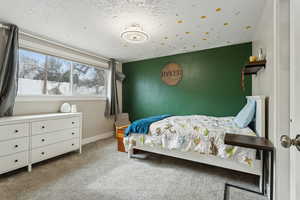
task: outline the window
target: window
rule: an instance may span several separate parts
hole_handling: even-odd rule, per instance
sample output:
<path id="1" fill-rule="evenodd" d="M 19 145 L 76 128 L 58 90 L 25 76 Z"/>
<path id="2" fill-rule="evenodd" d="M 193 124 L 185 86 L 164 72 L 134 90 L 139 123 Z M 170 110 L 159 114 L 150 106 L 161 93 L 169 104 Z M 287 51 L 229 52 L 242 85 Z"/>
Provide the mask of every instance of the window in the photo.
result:
<path id="1" fill-rule="evenodd" d="M 106 71 L 93 67 L 77 63 L 73 63 L 73 94 L 76 95 L 96 95 L 105 96 L 106 92 L 106 85 L 105 87 L 106 79 L 105 81 L 106 75 Z"/>
<path id="2" fill-rule="evenodd" d="M 107 72 L 105 69 L 75 62 L 52 56 L 42 54 L 27 50 L 20 49 L 19 54 L 19 63 L 20 65 L 19 72 L 18 96 L 29 95 L 74 96 L 89 96 L 106 97 Z"/>

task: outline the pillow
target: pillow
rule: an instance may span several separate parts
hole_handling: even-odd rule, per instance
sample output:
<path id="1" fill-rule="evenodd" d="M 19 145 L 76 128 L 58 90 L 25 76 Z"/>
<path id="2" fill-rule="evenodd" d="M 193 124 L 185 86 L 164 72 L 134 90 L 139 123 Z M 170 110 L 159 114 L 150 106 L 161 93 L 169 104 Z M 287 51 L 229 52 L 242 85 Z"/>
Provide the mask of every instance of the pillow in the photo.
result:
<path id="1" fill-rule="evenodd" d="M 256 109 L 256 104 L 255 100 L 249 99 L 248 99 L 247 103 L 234 119 L 234 121 L 239 128 L 245 128 L 250 124 L 254 117 Z"/>

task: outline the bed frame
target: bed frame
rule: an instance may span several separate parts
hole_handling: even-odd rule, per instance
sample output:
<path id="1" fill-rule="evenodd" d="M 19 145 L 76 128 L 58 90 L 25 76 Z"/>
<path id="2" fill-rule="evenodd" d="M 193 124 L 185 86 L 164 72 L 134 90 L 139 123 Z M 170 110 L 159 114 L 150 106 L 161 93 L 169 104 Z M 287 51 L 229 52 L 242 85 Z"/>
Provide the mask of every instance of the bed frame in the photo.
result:
<path id="1" fill-rule="evenodd" d="M 140 150 L 153 153 L 164 155 L 172 157 L 179 158 L 200 163 L 219 167 L 237 171 L 251 174 L 256 175 L 260 177 L 260 183 L 262 183 L 263 170 L 263 166 L 262 159 L 254 161 L 252 167 L 247 166 L 247 165 L 229 160 L 224 159 L 211 155 L 203 155 L 196 152 L 185 152 L 173 150 L 163 149 L 159 147 L 150 147 L 144 145 L 138 140 L 135 145 L 132 149 L 128 151 L 128 156 L 131 158 L 133 154 L 134 150 Z M 265 96 L 247 96 L 246 99 L 252 99 L 256 101 L 256 114 L 255 125 L 254 130 L 259 137 L 266 137 L 265 130 Z"/>

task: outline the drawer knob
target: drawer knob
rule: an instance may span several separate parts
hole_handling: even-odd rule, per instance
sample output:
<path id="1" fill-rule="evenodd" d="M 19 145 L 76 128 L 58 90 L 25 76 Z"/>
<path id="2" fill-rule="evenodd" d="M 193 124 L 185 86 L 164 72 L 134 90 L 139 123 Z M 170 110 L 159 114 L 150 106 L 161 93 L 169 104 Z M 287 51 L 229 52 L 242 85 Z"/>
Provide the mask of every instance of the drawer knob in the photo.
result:
<path id="1" fill-rule="evenodd" d="M 17 159 L 13 162 L 17 163 L 19 161 Z"/>
<path id="2" fill-rule="evenodd" d="M 18 145 L 13 146 L 16 148 L 18 148 Z"/>
<path id="3" fill-rule="evenodd" d="M 46 140 L 44 139 L 40 140 L 43 142 Z"/>
<path id="4" fill-rule="evenodd" d="M 13 132 L 17 133 L 20 131 L 16 130 Z"/>
<path id="5" fill-rule="evenodd" d="M 75 122 L 72 122 L 72 124 L 75 124 Z"/>
<path id="6" fill-rule="evenodd" d="M 44 127 L 46 126 L 42 126 L 42 129 L 46 128 Z"/>
<path id="7" fill-rule="evenodd" d="M 71 145 L 74 146 L 74 144 Z"/>
<path id="8" fill-rule="evenodd" d="M 73 135 L 76 133 L 72 132 L 72 136 Z"/>
<path id="9" fill-rule="evenodd" d="M 41 152 L 42 155 L 46 154 L 44 153 L 46 152 Z"/>

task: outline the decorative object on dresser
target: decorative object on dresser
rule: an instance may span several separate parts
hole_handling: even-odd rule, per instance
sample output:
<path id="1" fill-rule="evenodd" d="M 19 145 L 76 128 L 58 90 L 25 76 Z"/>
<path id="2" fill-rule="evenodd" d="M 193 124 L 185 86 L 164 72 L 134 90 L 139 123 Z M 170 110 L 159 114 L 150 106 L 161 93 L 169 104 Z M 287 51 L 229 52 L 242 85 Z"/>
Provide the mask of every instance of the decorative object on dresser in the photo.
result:
<path id="1" fill-rule="evenodd" d="M 71 105 L 68 103 L 63 103 L 60 108 L 60 112 L 64 113 L 68 113 L 71 112 Z"/>
<path id="2" fill-rule="evenodd" d="M 30 115 L 22 116 L 4 117 L 0 119 L 0 174 L 2 174 L 13 170 L 27 166 L 29 171 L 31 171 L 32 164 L 57 156 L 69 152 L 77 150 L 81 153 L 82 135 L 82 113 L 54 113 L 52 114 Z"/>
<path id="3" fill-rule="evenodd" d="M 118 146 L 118 151 L 122 152 L 126 152 L 125 149 L 123 141 L 125 133 L 126 128 L 132 123 L 129 121 L 129 117 L 128 113 L 121 113 L 116 116 L 116 120 L 115 125 L 116 135 Z"/>
<path id="4" fill-rule="evenodd" d="M 72 106 L 71 104 L 71 111 L 72 113 L 76 113 L 77 111 L 77 105 L 73 104 Z"/>

